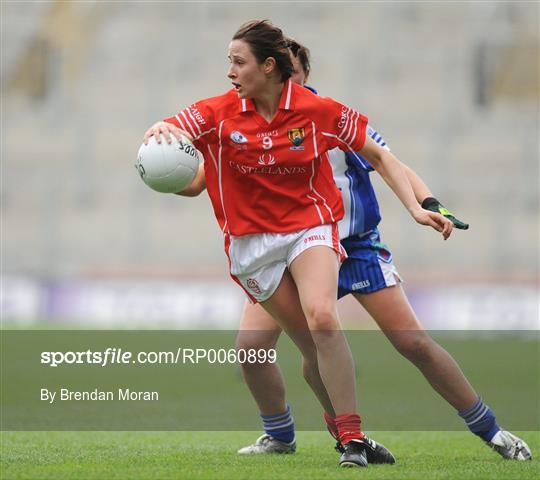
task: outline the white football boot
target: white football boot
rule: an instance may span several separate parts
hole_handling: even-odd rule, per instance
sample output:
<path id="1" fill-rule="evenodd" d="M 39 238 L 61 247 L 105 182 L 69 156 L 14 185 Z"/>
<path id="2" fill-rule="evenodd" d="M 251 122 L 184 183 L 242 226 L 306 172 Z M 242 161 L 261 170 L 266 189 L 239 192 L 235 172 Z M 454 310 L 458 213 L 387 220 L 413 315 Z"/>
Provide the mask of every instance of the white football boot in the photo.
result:
<path id="1" fill-rule="evenodd" d="M 501 430 L 496 433 L 492 440 L 485 443 L 489 446 L 503 457 L 503 458 L 513 460 L 523 461 L 532 459 L 531 451 L 528 445 L 522 440 L 508 431 Z"/>
<path id="2" fill-rule="evenodd" d="M 242 448 L 237 452 L 240 454 L 293 454 L 296 450 L 296 441 L 289 443 L 282 442 L 265 433 L 260 437 L 258 438 L 254 444 Z"/>

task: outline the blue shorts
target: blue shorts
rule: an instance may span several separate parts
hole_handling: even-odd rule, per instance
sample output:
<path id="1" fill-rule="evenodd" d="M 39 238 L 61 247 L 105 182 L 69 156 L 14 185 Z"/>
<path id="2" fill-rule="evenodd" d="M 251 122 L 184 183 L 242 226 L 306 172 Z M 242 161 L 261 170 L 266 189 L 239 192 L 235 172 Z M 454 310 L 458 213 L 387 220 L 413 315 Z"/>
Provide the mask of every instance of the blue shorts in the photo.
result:
<path id="1" fill-rule="evenodd" d="M 340 241 L 349 256 L 342 264 L 339 272 L 338 289 L 338 299 L 350 293 L 371 293 L 396 284 L 402 280 L 392 261 L 392 256 L 387 246 L 381 242 L 378 228 L 362 236 L 351 236 Z"/>

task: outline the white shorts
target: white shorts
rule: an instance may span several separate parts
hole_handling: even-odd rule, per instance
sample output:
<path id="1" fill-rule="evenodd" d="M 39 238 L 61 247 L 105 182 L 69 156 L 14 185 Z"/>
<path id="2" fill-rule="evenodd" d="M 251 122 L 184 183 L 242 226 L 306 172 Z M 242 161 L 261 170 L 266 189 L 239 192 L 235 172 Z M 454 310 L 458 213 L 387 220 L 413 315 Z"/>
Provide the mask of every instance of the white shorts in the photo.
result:
<path id="1" fill-rule="evenodd" d="M 281 234 L 277 233 L 267 233 L 239 236 L 225 235 L 225 248 L 230 264 L 230 273 L 233 279 L 242 286 L 251 302 L 255 303 L 267 300 L 276 290 L 282 278 L 285 268 L 289 267 L 295 258 L 304 251 L 312 247 L 323 245 L 332 248 L 338 255 L 340 263 L 347 258 L 346 252 L 339 242 L 339 233 L 337 224 L 323 225 L 290 233 Z"/>

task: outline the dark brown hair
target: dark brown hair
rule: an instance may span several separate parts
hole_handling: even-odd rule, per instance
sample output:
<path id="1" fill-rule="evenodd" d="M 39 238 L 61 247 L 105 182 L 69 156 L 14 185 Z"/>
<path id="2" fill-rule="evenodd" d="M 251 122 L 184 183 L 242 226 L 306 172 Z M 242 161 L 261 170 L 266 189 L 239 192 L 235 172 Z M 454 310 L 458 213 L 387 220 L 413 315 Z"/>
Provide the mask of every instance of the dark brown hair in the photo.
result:
<path id="1" fill-rule="evenodd" d="M 244 23 L 233 36 L 233 40 L 240 40 L 244 41 L 248 44 L 258 63 L 263 64 L 266 59 L 270 57 L 275 59 L 277 68 L 281 75 L 281 81 L 284 82 L 291 77 L 294 70 L 289 54 L 288 47 L 288 41 L 283 34 L 282 30 L 275 26 L 268 20 L 256 20 Z"/>
<path id="2" fill-rule="evenodd" d="M 306 77 L 309 75 L 311 69 L 310 64 L 310 53 L 309 49 L 295 40 L 289 37 L 288 42 L 288 46 L 294 57 L 298 59 L 305 73 Z"/>

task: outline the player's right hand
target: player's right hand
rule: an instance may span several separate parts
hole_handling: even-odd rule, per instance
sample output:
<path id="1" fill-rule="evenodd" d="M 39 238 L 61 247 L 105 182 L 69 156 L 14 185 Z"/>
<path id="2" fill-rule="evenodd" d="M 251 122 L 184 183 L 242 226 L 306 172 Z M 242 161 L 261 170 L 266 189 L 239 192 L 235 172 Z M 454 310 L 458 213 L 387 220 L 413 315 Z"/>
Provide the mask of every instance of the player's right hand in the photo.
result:
<path id="1" fill-rule="evenodd" d="M 447 240 L 450 236 L 454 227 L 453 223 L 449 219 L 445 218 L 442 214 L 433 212 L 420 207 L 412 212 L 413 218 L 419 223 L 423 225 L 430 226 L 442 234 L 444 240 Z"/>
<path id="2" fill-rule="evenodd" d="M 161 136 L 170 144 L 172 140 L 170 135 L 173 135 L 178 141 L 182 141 L 182 135 L 186 137 L 191 141 L 193 141 L 193 137 L 187 132 L 175 126 L 174 124 L 163 121 L 159 121 L 150 127 L 145 133 L 143 139 L 144 145 L 148 144 L 149 137 L 155 136 L 157 144 L 162 142 Z"/>

